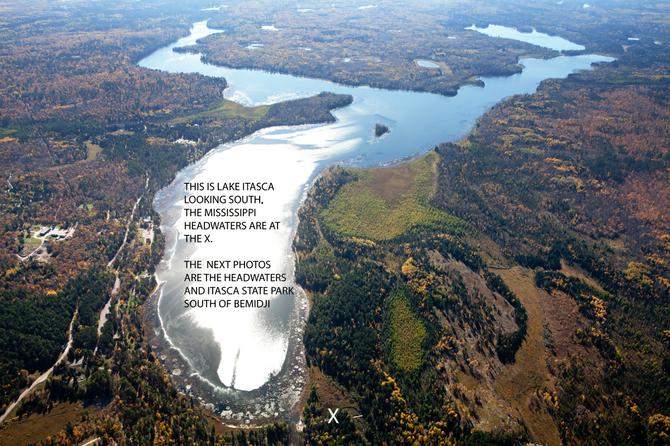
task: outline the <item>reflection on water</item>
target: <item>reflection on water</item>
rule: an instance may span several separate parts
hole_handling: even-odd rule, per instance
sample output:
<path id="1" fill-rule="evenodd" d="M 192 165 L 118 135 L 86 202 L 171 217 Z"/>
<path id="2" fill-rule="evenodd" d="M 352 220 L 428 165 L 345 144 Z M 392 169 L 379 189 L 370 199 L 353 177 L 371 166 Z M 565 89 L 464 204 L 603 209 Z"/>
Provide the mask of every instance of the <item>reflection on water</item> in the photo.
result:
<path id="1" fill-rule="evenodd" d="M 140 62 L 140 66 L 172 72 L 198 73 L 209 76 L 225 77 L 229 85 L 224 96 L 246 105 L 273 103 L 291 98 L 306 97 L 323 91 L 350 94 L 355 98 L 351 105 L 334 112 L 337 122 L 324 125 L 265 129 L 243 140 L 221 146 L 193 165 L 181 171 L 175 181 L 157 194 L 154 206 L 160 214 L 169 249 L 158 270 L 158 278 L 162 282 L 159 313 L 166 338 L 187 360 L 193 372 L 215 386 L 249 390 L 260 388 L 274 375 L 296 366 L 284 367 L 291 336 L 298 339 L 304 317 L 305 302 L 303 296 L 276 296 L 269 310 L 183 309 L 183 260 L 192 258 L 269 259 L 272 264 L 272 272 L 286 273 L 293 279 L 293 259 L 290 247 L 299 204 L 309 184 L 320 171 L 336 162 L 367 166 L 387 163 L 423 152 L 442 142 L 455 140 L 464 136 L 484 111 L 507 96 L 533 92 L 541 81 L 548 78 L 562 78 L 577 70 L 588 69 L 592 63 L 612 60 L 598 55 L 562 56 L 546 60 L 522 59 L 523 72 L 514 76 L 482 78 L 486 87 L 464 86 L 454 98 L 425 93 L 381 90 L 368 87 L 349 87 L 326 81 L 258 71 L 232 69 L 204 64 L 198 54 L 174 53 L 172 48 L 191 45 L 198 39 L 215 32 L 201 22 L 194 25 L 190 35 L 167 47 L 160 49 Z M 276 189 L 260 210 L 268 220 L 281 220 L 281 231 L 217 233 L 214 245 L 186 245 L 182 238 L 183 181 L 200 181 L 272 181 Z M 379 121 L 394 129 L 384 139 L 374 139 L 372 130 Z M 288 358 L 294 359 L 295 351 Z"/>

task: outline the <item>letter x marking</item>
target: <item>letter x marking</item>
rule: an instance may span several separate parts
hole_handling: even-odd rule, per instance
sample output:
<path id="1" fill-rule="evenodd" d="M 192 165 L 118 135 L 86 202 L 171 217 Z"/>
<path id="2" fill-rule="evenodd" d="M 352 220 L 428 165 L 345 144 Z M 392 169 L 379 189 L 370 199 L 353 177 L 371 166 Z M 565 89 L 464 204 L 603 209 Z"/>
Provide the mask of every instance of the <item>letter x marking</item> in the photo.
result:
<path id="1" fill-rule="evenodd" d="M 330 414 L 330 418 L 328 422 L 329 425 L 333 420 L 334 420 L 336 424 L 339 424 L 339 422 L 336 417 L 337 412 L 338 414 L 339 408 L 336 408 L 334 412 L 333 411 L 332 409 L 328 408 L 328 410 Z"/>

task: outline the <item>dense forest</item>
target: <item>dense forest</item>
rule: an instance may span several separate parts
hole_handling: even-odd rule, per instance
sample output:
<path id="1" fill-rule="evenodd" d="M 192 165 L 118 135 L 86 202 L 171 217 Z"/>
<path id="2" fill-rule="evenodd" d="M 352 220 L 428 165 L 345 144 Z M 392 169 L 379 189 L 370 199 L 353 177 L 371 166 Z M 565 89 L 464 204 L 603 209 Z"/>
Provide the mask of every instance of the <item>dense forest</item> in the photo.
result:
<path id="1" fill-rule="evenodd" d="M 335 169 L 320 178 L 301 210 L 300 227 L 294 244 L 299 254 L 297 281 L 311 292 L 313 305 L 305 334 L 305 344 L 309 361 L 350 393 L 364 419 L 364 424 L 357 425 L 357 436 L 371 444 L 393 443 L 406 444 L 448 444 L 471 436 L 472 420 L 460 418 L 471 409 L 451 394 L 449 388 L 458 389 L 458 379 L 449 376 L 451 368 L 458 364 L 461 371 L 478 375 L 487 375 L 475 359 L 480 357 L 500 368 L 504 362 L 512 362 L 526 331 L 525 311 L 514 294 L 486 264 L 473 247 L 461 238 L 473 231 L 466 224 L 445 226 L 419 225 L 400 235 L 388 240 L 341 236 L 326 223 L 322 209 L 332 205 L 350 184 L 357 186 L 362 173 Z M 324 435 L 335 435 L 315 421 L 314 426 L 306 425 L 313 441 L 318 444 Z M 375 175 L 393 176 L 393 168 L 376 170 Z M 315 398 L 330 398 L 314 389 Z"/>

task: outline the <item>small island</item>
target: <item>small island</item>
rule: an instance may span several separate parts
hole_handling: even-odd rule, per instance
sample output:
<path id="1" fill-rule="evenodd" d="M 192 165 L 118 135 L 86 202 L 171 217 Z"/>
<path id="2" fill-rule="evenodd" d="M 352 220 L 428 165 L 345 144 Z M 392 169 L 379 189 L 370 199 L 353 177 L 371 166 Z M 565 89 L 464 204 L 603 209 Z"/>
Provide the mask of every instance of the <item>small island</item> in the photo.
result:
<path id="1" fill-rule="evenodd" d="M 380 137 L 385 134 L 389 132 L 390 130 L 386 125 L 378 123 L 376 123 L 375 126 L 375 135 L 376 137 Z"/>

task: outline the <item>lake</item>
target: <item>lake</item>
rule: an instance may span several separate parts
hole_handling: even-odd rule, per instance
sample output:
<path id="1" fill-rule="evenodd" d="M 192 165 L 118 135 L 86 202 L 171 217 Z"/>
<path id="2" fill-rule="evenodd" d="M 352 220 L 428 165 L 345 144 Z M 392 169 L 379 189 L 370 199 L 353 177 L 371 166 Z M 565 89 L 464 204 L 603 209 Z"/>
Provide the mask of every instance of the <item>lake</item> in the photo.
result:
<path id="1" fill-rule="evenodd" d="M 586 49 L 583 45 L 576 44 L 559 36 L 554 36 L 539 32 L 534 27 L 530 33 L 522 32 L 513 28 L 497 25 L 493 25 L 489 24 L 486 28 L 479 28 L 473 25 L 465 29 L 476 31 L 492 37 L 503 38 L 520 41 L 543 47 L 552 49 L 558 51 L 566 51 L 570 50 L 579 51 Z"/>
<path id="2" fill-rule="evenodd" d="M 434 62 L 428 60 L 422 59 L 418 59 L 414 61 L 417 65 L 423 68 L 436 69 L 440 68 L 440 66 Z"/>
<path id="3" fill-rule="evenodd" d="M 292 282 L 294 258 L 291 248 L 298 207 L 316 176 L 327 167 L 337 163 L 355 166 L 377 166 L 391 163 L 426 152 L 438 144 L 463 138 L 486 110 L 508 96 L 534 92 L 541 81 L 550 78 L 564 78 L 575 71 L 589 69 L 593 63 L 612 61 L 608 57 L 593 55 L 560 56 L 546 60 L 529 58 L 522 59 L 523 72 L 507 77 L 482 77 L 485 86 L 464 85 L 454 97 L 425 93 L 345 86 L 328 81 L 253 70 L 233 69 L 203 63 L 200 54 L 176 53 L 173 48 L 188 46 L 217 31 L 208 28 L 205 21 L 193 24 L 191 34 L 139 61 L 139 66 L 175 73 L 198 73 L 208 76 L 223 77 L 229 82 L 224 97 L 246 105 L 268 104 L 327 91 L 353 95 L 352 105 L 335 111 L 336 122 L 328 124 L 264 129 L 244 139 L 217 147 L 196 163 L 180 171 L 172 183 L 157 193 L 153 206 L 160 215 L 167 248 L 157 271 L 159 283 L 158 311 L 161 326 L 157 330 L 169 346 L 180 354 L 180 365 L 166 364 L 167 369 L 194 388 L 203 383 L 209 394 L 204 400 L 214 402 L 226 418 L 240 422 L 288 416 L 290 408 L 297 402 L 306 379 L 302 337 L 308 304 L 303 294 L 272 296 L 270 309 L 184 309 L 184 259 L 245 259 L 270 260 L 271 269 L 262 272 L 285 273 Z M 280 221 L 280 230 L 259 232 L 217 232 L 214 243 L 203 245 L 185 244 L 183 233 L 184 181 L 271 181 L 275 188 L 258 212 L 265 218 Z M 562 50 L 567 45 L 535 32 L 522 35 L 526 41 L 536 36 L 536 44 Z M 390 127 L 390 133 L 380 139 L 373 137 L 376 122 Z M 509 28 L 507 38 L 516 35 Z"/>

